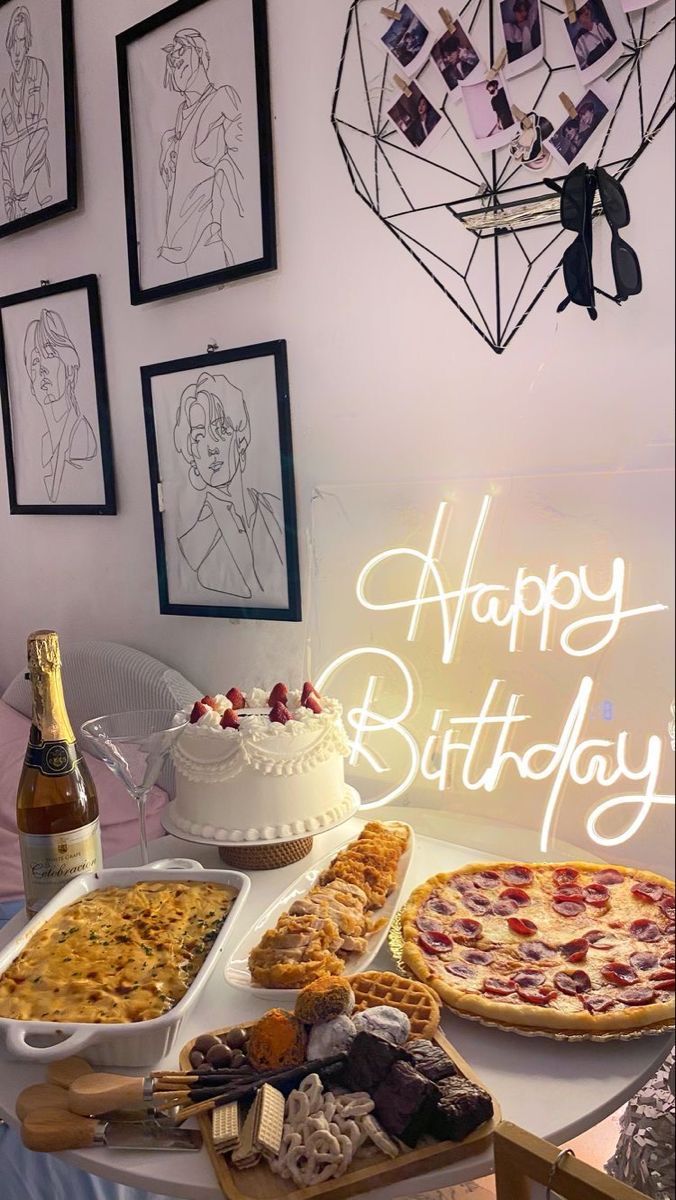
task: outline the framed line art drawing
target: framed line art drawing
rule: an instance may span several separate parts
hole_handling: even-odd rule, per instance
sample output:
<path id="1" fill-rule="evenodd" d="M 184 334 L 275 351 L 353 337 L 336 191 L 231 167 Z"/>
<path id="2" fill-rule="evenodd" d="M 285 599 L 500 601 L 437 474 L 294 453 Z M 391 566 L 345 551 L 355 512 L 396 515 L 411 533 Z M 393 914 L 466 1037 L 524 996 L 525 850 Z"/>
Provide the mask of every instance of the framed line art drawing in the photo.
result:
<path id="1" fill-rule="evenodd" d="M 301 621 L 298 543 L 286 342 L 278 341 L 141 367 L 161 613 L 278 621 Z"/>
<path id="2" fill-rule="evenodd" d="M 0 391 L 11 514 L 46 514 L 115 515 L 116 507 L 107 386 L 98 281 L 94 274 L 42 287 L 0 299 Z"/>
<path id="3" fill-rule="evenodd" d="M 0 0 L 0 239 L 76 208 L 77 190 L 75 93 L 75 73 L 71 0 Z"/>
<path id="4" fill-rule="evenodd" d="M 117 36 L 117 54 L 131 302 L 141 304 L 275 269 L 277 264 L 266 0 L 180 0 Z"/>

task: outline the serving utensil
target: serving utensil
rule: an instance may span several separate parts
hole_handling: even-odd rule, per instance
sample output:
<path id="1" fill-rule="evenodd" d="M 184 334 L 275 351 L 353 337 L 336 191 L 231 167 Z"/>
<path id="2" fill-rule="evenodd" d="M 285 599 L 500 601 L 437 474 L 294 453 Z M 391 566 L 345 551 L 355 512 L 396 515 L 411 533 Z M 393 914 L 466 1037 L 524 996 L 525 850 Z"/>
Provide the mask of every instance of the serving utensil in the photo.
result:
<path id="1" fill-rule="evenodd" d="M 21 1125 L 21 1134 L 24 1145 L 31 1150 L 50 1153 L 101 1146 L 123 1150 L 200 1151 L 202 1144 L 202 1134 L 197 1130 L 184 1130 L 150 1119 L 140 1122 L 100 1121 L 82 1117 L 58 1108 L 45 1108 L 28 1115 Z"/>

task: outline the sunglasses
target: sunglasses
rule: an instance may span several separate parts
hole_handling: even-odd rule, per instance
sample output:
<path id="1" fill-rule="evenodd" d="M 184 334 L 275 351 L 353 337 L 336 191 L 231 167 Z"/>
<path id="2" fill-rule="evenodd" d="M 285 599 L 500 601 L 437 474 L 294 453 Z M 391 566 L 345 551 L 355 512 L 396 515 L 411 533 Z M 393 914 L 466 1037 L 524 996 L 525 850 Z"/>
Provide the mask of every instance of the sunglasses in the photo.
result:
<path id="1" fill-rule="evenodd" d="M 641 291 L 642 285 L 640 266 L 635 252 L 619 235 L 618 230 L 626 226 L 630 219 L 627 198 L 621 185 L 602 168 L 591 169 L 585 164 L 581 164 L 570 173 L 563 185 L 553 180 L 545 180 L 545 184 L 561 195 L 561 223 L 565 229 L 575 232 L 577 236 L 564 253 L 562 264 L 567 295 L 556 311 L 561 312 L 571 303 L 586 308 L 591 319 L 596 320 L 598 316 L 595 301 L 597 293 L 618 304 Z M 604 214 L 612 231 L 611 251 L 617 294 L 613 296 L 595 286 L 592 261 L 593 247 L 593 213 L 598 189 Z"/>

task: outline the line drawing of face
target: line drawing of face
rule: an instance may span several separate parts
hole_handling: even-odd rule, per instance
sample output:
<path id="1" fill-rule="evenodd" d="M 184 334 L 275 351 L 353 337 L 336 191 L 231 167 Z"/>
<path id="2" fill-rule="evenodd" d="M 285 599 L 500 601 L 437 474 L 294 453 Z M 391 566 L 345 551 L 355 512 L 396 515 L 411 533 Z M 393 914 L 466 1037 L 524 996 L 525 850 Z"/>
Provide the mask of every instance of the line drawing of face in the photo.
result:
<path id="1" fill-rule="evenodd" d="M 67 332 L 64 322 L 58 313 L 43 309 L 39 318 L 28 325 L 24 343 L 24 363 L 31 382 L 31 394 L 43 410 L 67 397 L 70 405 L 70 397 L 74 392 L 80 365 L 79 355 Z"/>
<path id="2" fill-rule="evenodd" d="M 182 94 L 187 94 L 202 67 L 207 73 L 210 62 L 210 57 L 206 41 L 197 29 L 185 29 L 177 32 L 171 43 L 163 48 L 166 55 L 165 80 L 165 87 Z M 206 85 L 208 81 L 203 74 L 200 81 Z"/>
<path id="3" fill-rule="evenodd" d="M 181 397 L 174 432 L 174 442 L 178 451 L 190 467 L 190 481 L 197 491 L 207 488 L 229 490 L 238 475 L 244 473 L 251 434 L 250 420 L 243 393 L 225 377 L 203 373 L 197 382 L 185 389 Z"/>
<path id="4" fill-rule="evenodd" d="M 6 41 L 6 45 L 15 75 L 19 76 L 27 58 L 31 43 L 30 15 L 25 7 L 20 7 L 14 11 L 10 20 Z"/>

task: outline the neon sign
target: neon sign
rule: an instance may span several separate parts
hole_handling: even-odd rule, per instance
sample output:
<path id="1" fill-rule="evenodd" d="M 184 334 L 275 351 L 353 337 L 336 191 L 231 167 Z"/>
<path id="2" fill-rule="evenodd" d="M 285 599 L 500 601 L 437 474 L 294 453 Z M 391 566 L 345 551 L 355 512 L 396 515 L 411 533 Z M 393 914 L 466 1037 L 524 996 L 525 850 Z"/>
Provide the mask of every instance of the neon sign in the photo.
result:
<path id="1" fill-rule="evenodd" d="M 361 702 L 345 713 L 351 735 L 351 766 L 364 762 L 379 777 L 391 773 L 379 750 L 384 733 L 399 743 L 403 765 L 400 775 L 385 794 L 364 807 L 382 807 L 403 795 L 420 778 L 432 783 L 442 792 L 449 789 L 452 770 L 459 770 L 463 788 L 470 792 L 495 792 L 509 767 L 524 781 L 546 785 L 541 838 L 542 853 L 549 851 L 555 817 L 566 783 L 582 787 L 593 784 L 611 794 L 595 806 L 586 821 L 587 835 L 604 848 L 627 842 L 638 832 L 655 805 L 674 807 L 676 797 L 658 793 L 665 746 L 661 736 L 651 734 L 642 748 L 627 730 L 612 739 L 584 737 L 593 697 L 594 680 L 586 673 L 569 699 L 569 711 L 550 741 L 538 741 L 517 752 L 511 744 L 527 735 L 531 714 L 524 710 L 524 697 L 512 693 L 504 680 L 492 679 L 478 713 L 436 707 L 429 735 L 421 746 L 407 725 L 417 701 L 414 674 L 401 655 L 383 647 L 363 646 L 340 655 L 316 679 L 320 690 L 348 663 L 370 664 Z M 602 653 L 615 641 L 626 623 L 668 612 L 665 603 L 625 608 L 627 571 L 624 558 L 614 557 L 601 585 L 594 586 L 590 569 L 584 563 L 572 571 L 554 563 L 540 576 L 519 565 L 512 585 L 476 580 L 477 563 L 495 498 L 486 494 L 480 506 L 457 587 L 447 587 L 439 557 L 453 511 L 445 500 L 438 506 L 426 552 L 402 546 L 374 555 L 360 571 L 355 588 L 360 607 L 373 613 L 400 612 L 407 616 L 406 642 L 416 643 L 425 611 L 436 610 L 441 625 L 440 662 L 447 668 L 454 663 L 463 634 L 470 625 L 491 626 L 505 633 L 508 652 L 515 655 L 530 630 L 536 631 L 538 654 L 562 652 L 567 659 L 589 659 Z M 418 583 L 406 595 L 385 599 L 376 598 L 383 567 L 405 561 L 414 562 Z M 401 699 L 389 715 L 379 711 L 374 659 L 394 673 Z M 606 814 L 619 810 L 628 817 L 621 832 L 603 833 Z"/>

